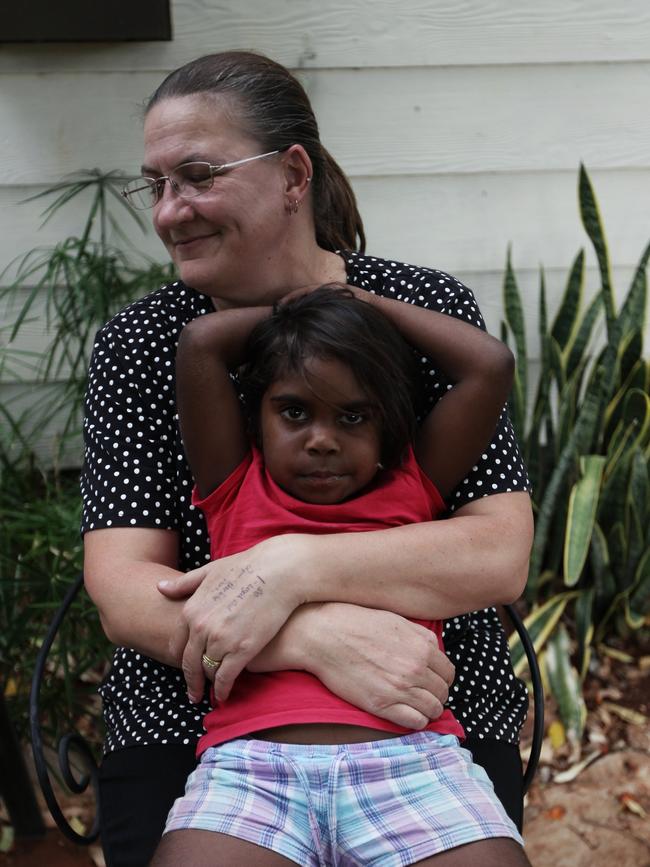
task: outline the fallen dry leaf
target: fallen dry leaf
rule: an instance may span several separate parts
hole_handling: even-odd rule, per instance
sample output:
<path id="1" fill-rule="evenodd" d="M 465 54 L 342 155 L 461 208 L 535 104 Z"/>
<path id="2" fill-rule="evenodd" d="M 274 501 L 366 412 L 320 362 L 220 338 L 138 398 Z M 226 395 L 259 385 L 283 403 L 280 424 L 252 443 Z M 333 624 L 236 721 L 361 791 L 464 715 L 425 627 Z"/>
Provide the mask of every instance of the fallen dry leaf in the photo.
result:
<path id="1" fill-rule="evenodd" d="M 624 793 L 619 796 L 619 800 L 625 809 L 638 816 L 643 818 L 647 817 L 647 813 L 640 803 L 629 793 Z"/>
<path id="2" fill-rule="evenodd" d="M 4 694 L 6 698 L 11 698 L 16 696 L 18 692 L 18 687 L 16 681 L 13 677 L 9 677 L 6 682 L 4 690 Z"/>
<path id="3" fill-rule="evenodd" d="M 553 778 L 554 783 L 565 783 L 573 781 L 586 767 L 602 755 L 602 751 L 598 749 L 594 751 L 578 762 L 577 762 L 567 769 L 558 773 Z"/>
<path id="4" fill-rule="evenodd" d="M 566 808 L 559 805 L 557 805 L 544 811 L 543 816 L 546 818 L 553 820 L 558 820 L 563 818 L 566 814 Z"/>
<path id="5" fill-rule="evenodd" d="M 555 720 L 548 726 L 548 735 L 552 748 L 556 750 L 562 747 L 566 741 L 566 736 L 563 723 L 559 720 Z"/>
<path id="6" fill-rule="evenodd" d="M 610 702 L 603 702 L 602 707 L 629 723 L 640 726 L 645 725 L 648 721 L 647 716 L 635 710 Z"/>
<path id="7" fill-rule="evenodd" d="M 106 863 L 103 854 L 102 850 L 100 845 L 94 844 L 89 847 L 89 854 L 94 863 L 98 867 L 106 867 Z"/>
<path id="8" fill-rule="evenodd" d="M 14 842 L 14 828 L 11 826 L 3 826 L 0 830 L 0 853 L 7 853 L 12 849 Z"/>
<path id="9" fill-rule="evenodd" d="M 627 653 L 607 645 L 601 644 L 598 648 L 599 651 L 609 657 L 623 663 L 630 663 L 634 661 L 634 657 Z"/>
<path id="10" fill-rule="evenodd" d="M 77 816 L 73 816 L 69 819 L 69 823 L 71 827 L 76 833 L 80 835 L 84 835 L 86 831 L 86 826 Z"/>

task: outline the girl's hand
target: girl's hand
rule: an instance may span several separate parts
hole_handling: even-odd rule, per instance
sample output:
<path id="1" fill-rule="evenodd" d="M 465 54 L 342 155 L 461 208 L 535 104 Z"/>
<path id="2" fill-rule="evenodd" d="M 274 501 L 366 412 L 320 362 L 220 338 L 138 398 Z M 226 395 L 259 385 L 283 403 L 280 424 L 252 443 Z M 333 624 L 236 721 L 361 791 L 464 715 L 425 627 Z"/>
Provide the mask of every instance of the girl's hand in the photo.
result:
<path id="1" fill-rule="evenodd" d="M 335 283 L 325 285 L 333 285 L 346 290 L 357 299 L 368 303 L 372 303 L 379 297 L 368 291 L 350 284 L 334 282 Z M 320 288 L 323 284 L 313 284 L 292 290 L 282 297 L 278 303 L 281 307 L 288 302 L 292 301 L 309 294 Z"/>
<path id="2" fill-rule="evenodd" d="M 304 600 L 286 576 L 287 552 L 292 553 L 291 562 L 295 567 L 300 535 L 290 535 L 267 540 L 244 552 L 217 560 L 177 578 L 160 582 L 157 587 L 166 597 L 176 599 L 191 596 L 184 604 L 182 616 L 189 633 L 182 660 L 182 668 L 191 701 L 201 701 L 205 678 L 213 681 L 215 696 L 220 702 L 226 699 L 238 674 L 278 632 L 292 613 Z M 220 664 L 212 668 L 202 661 L 203 654 Z"/>

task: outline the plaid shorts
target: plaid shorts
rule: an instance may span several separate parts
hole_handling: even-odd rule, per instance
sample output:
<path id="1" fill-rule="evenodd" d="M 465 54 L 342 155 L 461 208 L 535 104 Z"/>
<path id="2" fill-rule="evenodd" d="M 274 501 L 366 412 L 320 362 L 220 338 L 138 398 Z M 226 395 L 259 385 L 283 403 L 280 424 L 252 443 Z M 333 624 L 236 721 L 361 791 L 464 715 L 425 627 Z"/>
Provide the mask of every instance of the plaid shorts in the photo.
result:
<path id="1" fill-rule="evenodd" d="M 460 845 L 493 837 L 509 837 L 523 845 L 522 839 L 494 793 L 493 786 L 483 769 L 472 762 L 471 754 L 460 747 L 456 736 L 420 732 L 396 738 L 356 744 L 307 746 L 267 742 L 254 739 L 237 739 L 206 750 L 196 771 L 188 778 L 185 795 L 174 803 L 164 833 L 182 829 L 199 829 L 228 834 L 270 849 L 305 867 L 351 867 L 357 865 L 380 867 L 401 867 Z"/>

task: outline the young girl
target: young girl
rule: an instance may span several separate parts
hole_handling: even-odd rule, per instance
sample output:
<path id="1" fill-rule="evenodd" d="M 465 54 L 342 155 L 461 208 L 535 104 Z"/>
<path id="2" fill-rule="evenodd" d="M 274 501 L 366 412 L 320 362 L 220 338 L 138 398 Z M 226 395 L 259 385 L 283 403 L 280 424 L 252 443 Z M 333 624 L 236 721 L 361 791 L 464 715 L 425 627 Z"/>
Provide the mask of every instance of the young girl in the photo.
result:
<path id="1" fill-rule="evenodd" d="M 329 533 L 378 529 L 434 519 L 445 510 L 443 499 L 465 475 L 489 441 L 512 381 L 513 359 L 506 347 L 483 332 L 452 317 L 334 284 L 291 299 L 274 309 L 259 307 L 228 310 L 194 319 L 183 331 L 177 352 L 177 399 L 183 440 L 196 483 L 194 502 L 205 512 L 214 559 L 245 550 L 263 539 L 286 533 Z M 486 775 L 458 745 L 464 731 L 448 710 L 414 734 L 335 696 L 315 676 L 303 671 L 255 671 L 255 662 L 239 675 L 228 698 L 218 703 L 205 719 L 206 733 L 198 746 L 202 761 L 172 810 L 153 864 L 206 864 L 403 865 L 415 863 L 461 864 L 527 864 L 519 835 L 502 808 Z M 434 360 L 455 383 L 416 428 L 412 389 L 413 348 Z M 252 574 L 241 592 L 264 595 L 264 578 Z M 441 622 L 421 619 L 419 623 L 441 642 Z M 220 668 L 207 647 L 203 659 L 208 676 Z M 237 369 L 245 410 L 229 373 Z"/>

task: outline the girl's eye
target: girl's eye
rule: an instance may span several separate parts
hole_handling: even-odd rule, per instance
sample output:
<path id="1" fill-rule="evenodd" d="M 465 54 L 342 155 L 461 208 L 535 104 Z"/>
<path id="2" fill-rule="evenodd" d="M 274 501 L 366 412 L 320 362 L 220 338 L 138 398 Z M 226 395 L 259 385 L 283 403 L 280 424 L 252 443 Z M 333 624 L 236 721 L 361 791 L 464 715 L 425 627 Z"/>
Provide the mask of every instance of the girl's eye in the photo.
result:
<path id="1" fill-rule="evenodd" d="M 291 421 L 304 421 L 307 417 L 305 410 L 299 406 L 289 406 L 280 411 L 280 415 Z"/>
<path id="2" fill-rule="evenodd" d="M 346 425 L 353 426 L 361 424 L 365 419 L 365 418 L 362 414 L 349 412 L 344 414 L 341 418 L 341 421 Z"/>

